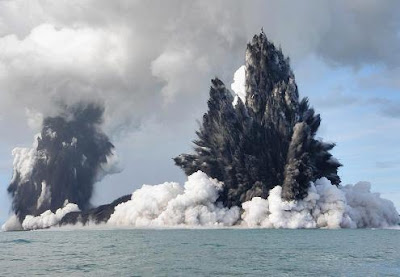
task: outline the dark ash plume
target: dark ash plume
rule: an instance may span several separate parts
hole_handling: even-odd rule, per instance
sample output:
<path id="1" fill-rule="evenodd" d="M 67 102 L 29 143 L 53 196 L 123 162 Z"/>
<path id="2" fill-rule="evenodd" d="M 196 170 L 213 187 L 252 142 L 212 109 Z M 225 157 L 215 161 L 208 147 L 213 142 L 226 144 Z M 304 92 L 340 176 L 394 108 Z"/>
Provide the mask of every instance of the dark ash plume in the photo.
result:
<path id="1" fill-rule="evenodd" d="M 204 115 L 200 130 L 196 132 L 198 139 L 194 141 L 196 154 L 183 154 L 175 158 L 175 163 L 189 175 L 200 170 L 212 177 L 224 182 L 224 188 L 220 195 L 220 200 L 227 206 L 240 205 L 256 196 L 267 197 L 270 190 L 277 185 L 283 186 L 283 198 L 289 200 L 305 198 L 310 182 L 326 176 L 336 186 L 341 182 L 336 170 L 342 165 L 328 152 L 335 146 L 315 139 L 315 136 L 321 122 L 320 117 L 308 104 L 308 99 L 299 100 L 299 95 L 293 72 L 290 68 L 289 59 L 284 57 L 281 50 L 268 41 L 264 33 L 255 36 L 247 46 L 246 59 L 246 100 L 244 104 L 239 97 L 236 105 L 232 105 L 233 97 L 231 93 L 219 79 L 212 80 L 208 110 Z"/>
<path id="2" fill-rule="evenodd" d="M 12 208 L 22 223 L 26 215 L 37 216 L 47 210 L 54 212 L 68 202 L 77 204 L 82 211 L 90 208 L 90 199 L 92 195 L 94 183 L 106 174 L 116 169 L 112 163 L 116 158 L 113 152 L 114 147 L 100 128 L 104 111 L 103 107 L 96 104 L 81 104 L 66 108 L 61 115 L 54 117 L 48 117 L 44 119 L 41 133 L 37 137 L 33 149 L 16 148 L 13 152 L 14 156 L 14 169 L 13 178 L 7 190 L 13 198 Z"/>

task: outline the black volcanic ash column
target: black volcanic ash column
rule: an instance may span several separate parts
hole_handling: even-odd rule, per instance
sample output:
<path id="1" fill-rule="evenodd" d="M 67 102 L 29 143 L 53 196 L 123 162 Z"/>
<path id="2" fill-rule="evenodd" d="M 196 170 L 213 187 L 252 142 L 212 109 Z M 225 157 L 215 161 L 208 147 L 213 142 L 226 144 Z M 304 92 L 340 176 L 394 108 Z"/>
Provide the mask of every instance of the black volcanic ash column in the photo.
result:
<path id="1" fill-rule="evenodd" d="M 96 104 L 79 104 L 66 108 L 62 115 L 54 117 L 48 117 L 44 119 L 41 133 L 36 138 L 34 148 L 30 149 L 22 148 L 13 149 L 14 161 L 13 178 L 7 190 L 13 198 L 12 208 L 22 223 L 26 215 L 36 216 L 47 210 L 54 212 L 68 203 L 74 203 L 84 210 L 90 208 L 90 199 L 92 195 L 94 183 L 106 174 L 116 170 L 114 162 L 116 158 L 113 152 L 114 147 L 110 142 L 108 138 L 100 129 L 104 108 Z"/>
<path id="2" fill-rule="evenodd" d="M 240 205 L 256 196 L 267 197 L 270 189 L 278 185 L 283 187 L 282 195 L 285 200 L 301 199 L 305 197 L 311 181 L 326 177 L 337 186 L 341 181 L 336 172 L 341 165 L 329 152 L 335 145 L 314 139 L 320 124 L 320 116 L 309 107 L 307 99 L 300 100 L 293 72 L 290 70 L 289 59 L 284 57 L 281 51 L 268 41 L 264 33 L 254 37 L 247 47 L 246 56 L 246 99 L 244 104 L 240 99 L 232 106 L 233 96 L 219 79 L 213 80 L 208 103 L 209 110 L 203 117 L 203 123 L 197 135 L 195 154 L 183 154 L 175 158 L 175 162 L 189 175 L 199 170 L 225 183 L 219 199 L 227 206 Z"/>

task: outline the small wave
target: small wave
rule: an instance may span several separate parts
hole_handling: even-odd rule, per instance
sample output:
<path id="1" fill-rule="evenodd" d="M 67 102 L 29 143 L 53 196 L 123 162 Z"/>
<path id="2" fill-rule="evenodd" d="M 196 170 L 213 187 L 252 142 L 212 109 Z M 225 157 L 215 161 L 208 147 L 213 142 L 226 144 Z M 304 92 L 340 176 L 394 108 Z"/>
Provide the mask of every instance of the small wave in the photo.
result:
<path id="1" fill-rule="evenodd" d="M 24 239 L 16 239 L 12 240 L 3 241 L 0 243 L 9 243 L 13 244 L 11 243 L 18 244 L 27 244 L 32 242 L 32 241 Z"/>
<path id="2" fill-rule="evenodd" d="M 32 241 L 24 239 L 16 239 L 11 241 L 12 243 L 23 244 L 31 243 Z"/>
<path id="3" fill-rule="evenodd" d="M 207 246 L 216 247 L 225 247 L 225 245 L 216 243 L 207 243 L 200 245 L 202 246 L 206 246 L 209 247 Z"/>

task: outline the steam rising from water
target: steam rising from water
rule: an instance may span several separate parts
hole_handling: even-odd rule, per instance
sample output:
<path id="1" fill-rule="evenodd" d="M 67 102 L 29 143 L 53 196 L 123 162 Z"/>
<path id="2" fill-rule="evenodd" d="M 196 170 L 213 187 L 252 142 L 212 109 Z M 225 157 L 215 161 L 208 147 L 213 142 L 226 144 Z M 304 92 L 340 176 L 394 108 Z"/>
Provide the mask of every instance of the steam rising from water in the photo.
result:
<path id="1" fill-rule="evenodd" d="M 236 206 L 229 208 L 223 207 L 221 203 L 217 202 L 219 192 L 222 188 L 222 184 L 214 179 L 209 178 L 205 173 L 199 171 L 189 176 L 184 186 L 174 182 L 168 182 L 154 186 L 144 185 L 132 194 L 131 200 L 118 205 L 105 226 L 114 227 L 141 227 L 152 228 L 175 227 L 181 228 L 210 227 L 227 227 L 232 226 L 250 228 L 383 228 L 395 225 L 400 222 L 399 216 L 392 202 L 383 198 L 377 193 L 372 193 L 370 184 L 366 182 L 360 182 L 354 185 L 349 185 L 342 187 L 333 186 L 327 178 L 322 178 L 311 184 L 306 199 L 295 201 L 284 201 L 281 196 L 282 186 L 277 186 L 271 190 L 267 200 L 256 196 L 250 201 L 243 203 L 241 208 Z M 21 225 L 24 230 L 28 230 L 56 226 L 66 213 L 80 210 L 75 204 L 67 204 L 64 208 L 60 208 L 54 213 L 47 211 L 37 217 L 27 216 Z M 4 230 L 22 229 L 18 225 L 18 220 L 12 216 L 9 221 L 3 226 Z"/>
<path id="2" fill-rule="evenodd" d="M 249 227 L 280 228 L 378 228 L 393 226 L 399 222 L 399 216 L 392 202 L 386 199 L 382 199 L 378 193 L 372 193 L 370 184 L 366 182 L 360 182 L 354 185 L 348 185 L 344 187 L 339 187 L 334 186 L 325 178 L 321 178 L 310 186 L 307 197 L 302 200 L 294 201 L 283 201 L 281 197 L 282 188 L 279 185 L 271 190 L 268 199 L 263 199 L 256 197 L 242 205 L 244 212 L 242 216 L 243 221 L 242 225 Z"/>
<path id="3" fill-rule="evenodd" d="M 176 183 L 166 183 L 154 186 L 145 185 L 133 193 L 130 201 L 121 204 L 117 206 L 108 223 L 114 225 L 132 226 L 139 227 L 172 226 L 232 226 L 239 218 L 239 207 L 226 208 L 220 203 L 215 203 L 219 196 L 218 192 L 222 189 L 222 185 L 215 180 L 210 178 L 204 173 L 199 171 L 188 177 L 188 180 L 183 187 Z"/>
<path id="4" fill-rule="evenodd" d="M 30 215 L 26 216 L 22 224 L 22 227 L 24 230 L 41 229 L 47 228 L 55 225 L 67 214 L 71 212 L 79 211 L 79 207 L 75 204 L 69 203 L 62 208 L 57 209 L 55 213 L 54 213 L 49 210 L 46 211 L 40 215 L 35 217 Z"/>
<path id="5" fill-rule="evenodd" d="M 221 184 L 199 171 L 188 177 L 188 180 L 183 187 L 176 183 L 166 183 L 154 186 L 145 185 L 140 189 L 134 192 L 131 200 L 116 207 L 115 211 L 107 224 L 137 227 L 158 227 L 207 226 L 232 226 L 274 228 L 344 228 L 371 227 L 376 228 L 392 226 L 399 222 L 399 216 L 392 202 L 381 198 L 378 193 L 371 193 L 369 183 L 363 182 L 339 188 L 333 185 L 325 178 L 320 179 L 310 186 L 307 198 L 297 201 L 284 201 L 281 196 L 282 187 L 278 186 L 272 189 L 267 199 L 256 197 L 242 204 L 242 212 L 240 216 L 240 208 L 235 206 L 229 209 L 216 202 Z"/>

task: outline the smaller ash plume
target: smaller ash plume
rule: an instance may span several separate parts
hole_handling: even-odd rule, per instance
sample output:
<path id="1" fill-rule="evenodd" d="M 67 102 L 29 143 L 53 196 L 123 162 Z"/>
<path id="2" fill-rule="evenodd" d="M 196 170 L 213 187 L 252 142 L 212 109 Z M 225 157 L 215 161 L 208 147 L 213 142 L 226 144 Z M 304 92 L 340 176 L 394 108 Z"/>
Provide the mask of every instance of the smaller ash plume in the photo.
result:
<path id="1" fill-rule="evenodd" d="M 37 135 L 32 149 L 22 148 L 13 149 L 14 163 L 13 177 L 7 191 L 12 195 L 12 208 L 21 224 L 28 215 L 33 217 L 38 216 L 46 211 L 57 214 L 57 210 L 65 208 L 67 212 L 89 209 L 94 183 L 100 180 L 104 175 L 118 171 L 117 164 L 117 157 L 114 152 L 114 146 L 100 128 L 104 111 L 102 106 L 93 103 L 85 104 L 81 103 L 70 107 L 66 107 L 61 115 L 44 119 L 41 133 Z M 73 203 L 77 205 L 72 207 L 69 203 Z"/>
<path id="2" fill-rule="evenodd" d="M 320 116 L 310 107 L 306 98 L 300 100 L 296 83 L 287 58 L 267 38 L 263 32 L 255 37 L 247 46 L 244 84 L 235 98 L 220 79 L 212 80 L 207 112 L 203 117 L 203 121 L 195 141 L 195 154 L 183 154 L 175 158 L 175 163 L 183 169 L 188 176 L 199 170 L 224 183 L 219 200 L 229 207 L 241 204 L 255 197 L 267 198 L 270 190 L 277 186 L 282 186 L 282 195 L 285 200 L 296 200 L 305 198 L 311 182 L 323 177 L 328 178 L 335 186 L 341 182 L 337 172 L 341 164 L 328 152 L 336 145 L 323 142 L 315 137 L 321 121 Z M 235 74 L 235 80 L 241 78 Z"/>

